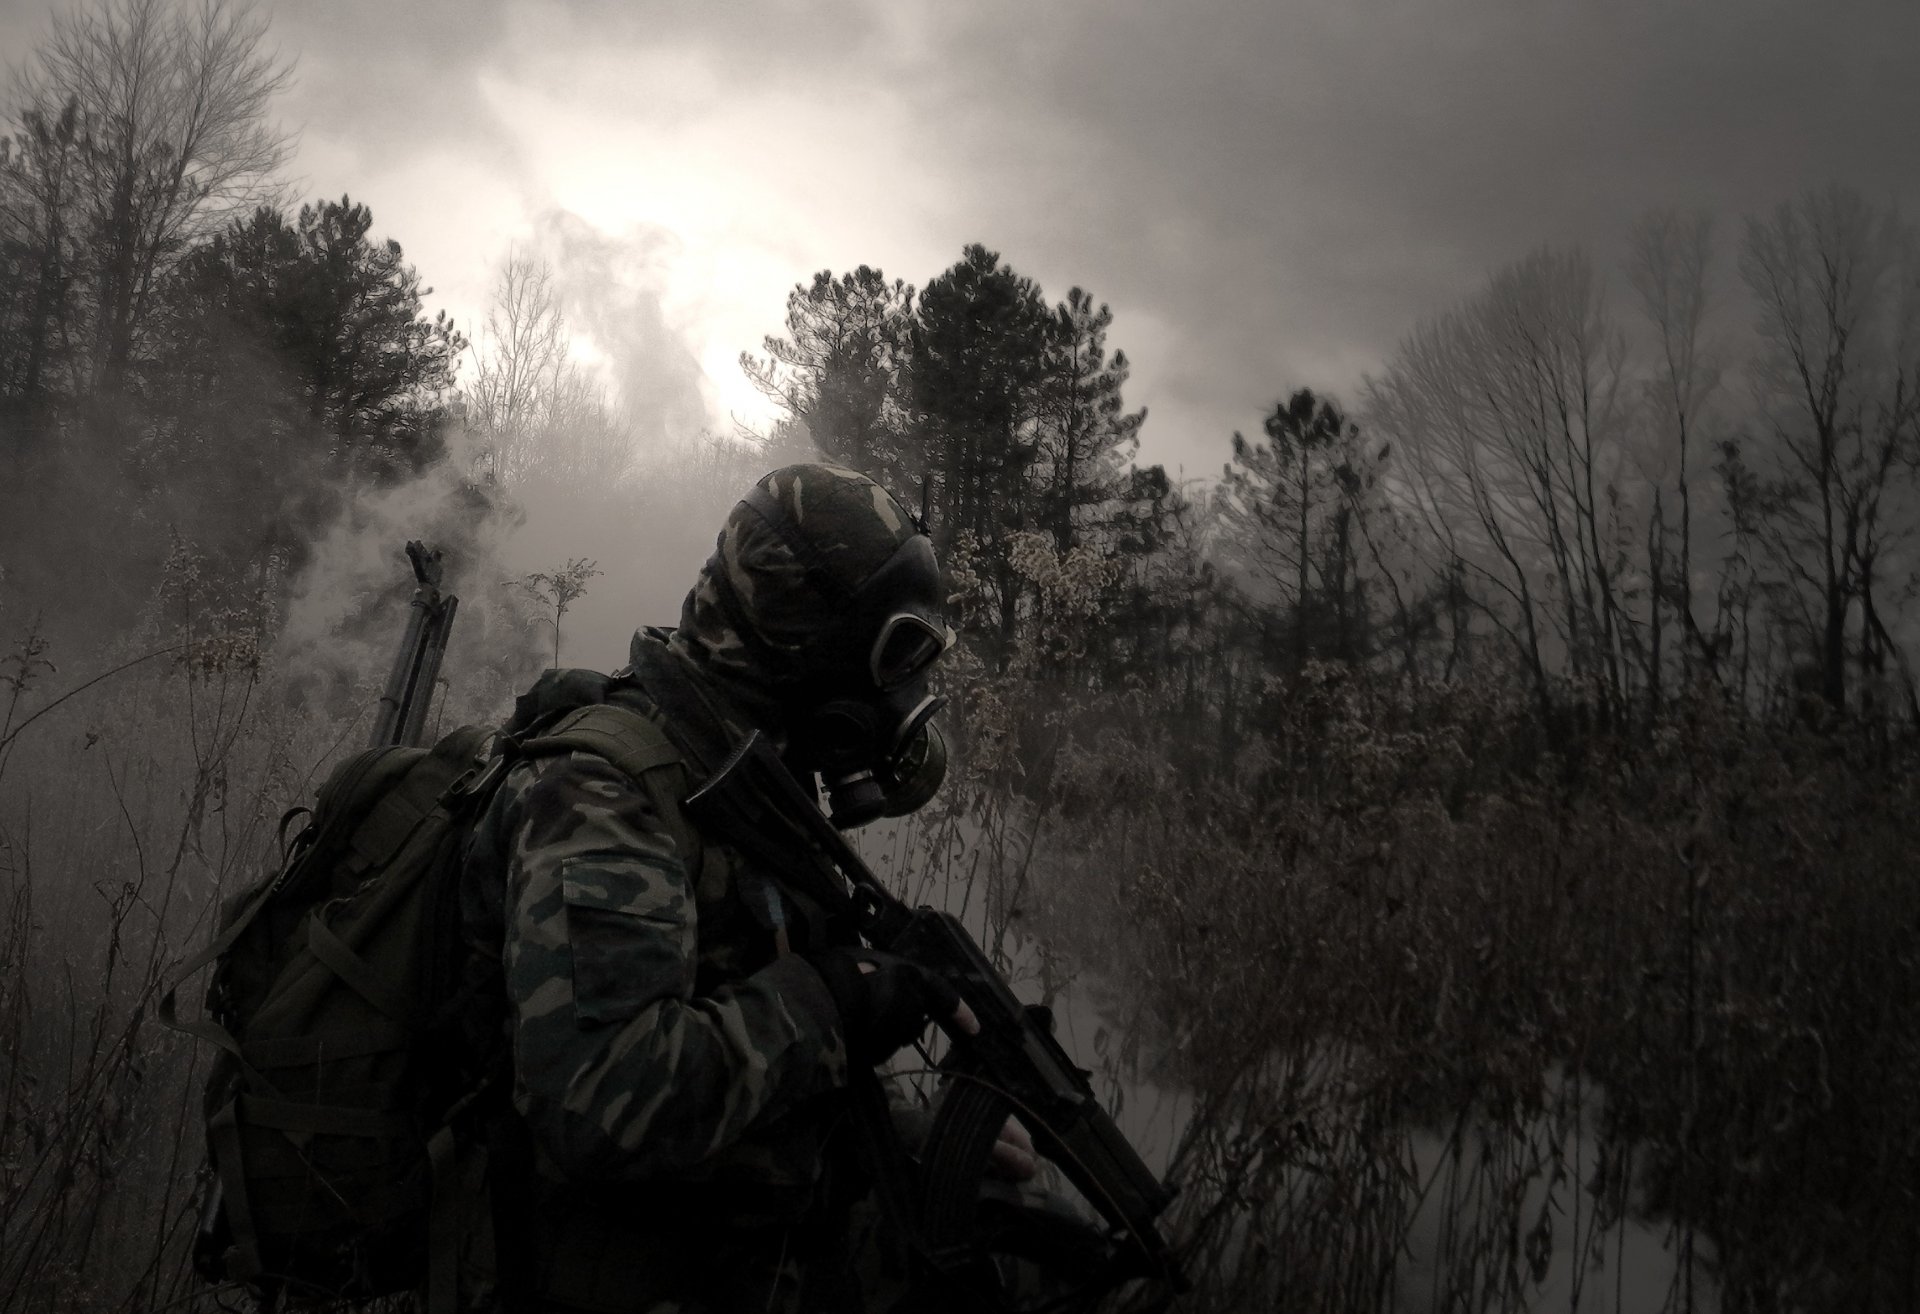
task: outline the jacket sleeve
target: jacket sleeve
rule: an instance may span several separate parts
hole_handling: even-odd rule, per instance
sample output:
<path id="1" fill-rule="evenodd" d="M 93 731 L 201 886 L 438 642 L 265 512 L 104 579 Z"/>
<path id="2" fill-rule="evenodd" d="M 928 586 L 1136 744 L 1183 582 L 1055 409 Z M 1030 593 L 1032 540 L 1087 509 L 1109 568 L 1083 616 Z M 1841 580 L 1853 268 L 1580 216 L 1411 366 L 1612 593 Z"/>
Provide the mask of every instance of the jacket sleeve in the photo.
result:
<path id="1" fill-rule="evenodd" d="M 832 998 L 816 972 L 797 956 L 782 957 L 749 977 L 695 998 L 697 922 L 693 879 L 644 790 L 600 757 L 579 752 L 514 770 L 496 801 L 506 853 L 504 968 L 510 1005 L 517 1108 L 560 1171 L 575 1179 L 632 1179 L 685 1170 L 734 1144 L 748 1129 L 846 1081 L 845 1051 Z"/>

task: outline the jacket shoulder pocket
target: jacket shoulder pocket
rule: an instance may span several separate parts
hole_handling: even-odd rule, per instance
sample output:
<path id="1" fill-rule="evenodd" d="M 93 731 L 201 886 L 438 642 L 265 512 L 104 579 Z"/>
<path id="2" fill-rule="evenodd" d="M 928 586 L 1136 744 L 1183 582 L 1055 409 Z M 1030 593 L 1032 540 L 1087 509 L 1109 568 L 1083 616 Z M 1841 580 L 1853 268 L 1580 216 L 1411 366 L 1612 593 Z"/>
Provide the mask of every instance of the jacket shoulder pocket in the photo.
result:
<path id="1" fill-rule="evenodd" d="M 608 858 L 580 857 L 564 863 L 561 874 L 576 1019 L 583 1023 L 617 1022 L 635 1016 L 661 999 L 691 996 L 696 957 L 695 910 L 685 872 L 630 857 Z"/>

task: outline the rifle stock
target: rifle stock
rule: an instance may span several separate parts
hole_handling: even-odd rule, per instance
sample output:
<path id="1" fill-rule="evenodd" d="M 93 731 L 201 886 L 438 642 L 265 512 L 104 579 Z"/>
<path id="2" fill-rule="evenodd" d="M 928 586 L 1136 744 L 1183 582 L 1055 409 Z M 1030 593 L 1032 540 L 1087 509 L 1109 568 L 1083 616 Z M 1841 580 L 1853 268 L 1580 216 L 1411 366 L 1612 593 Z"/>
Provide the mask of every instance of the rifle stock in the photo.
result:
<path id="1" fill-rule="evenodd" d="M 1087 1073 L 1077 1066 L 1055 1038 L 1049 1011 L 1022 1004 L 960 920 L 940 910 L 907 907 L 880 883 L 757 731 L 686 802 L 696 821 L 711 822 L 730 837 L 764 835 L 769 824 L 785 828 L 800 844 L 779 850 L 787 857 L 776 869 L 792 869 L 794 852 L 814 855 L 806 892 L 847 915 L 871 947 L 900 955 L 945 978 L 971 1007 L 981 1027 L 976 1035 L 962 1034 L 946 1019 L 937 1019 L 952 1045 L 941 1071 L 955 1081 L 930 1139 L 929 1188 L 921 1219 L 939 1229 L 954 1222 L 952 1210 L 970 1207 L 971 1195 L 957 1201 L 949 1183 L 936 1180 L 954 1171 L 977 1173 L 1007 1112 L 1018 1112 L 1034 1136 L 1037 1149 L 1060 1168 L 1112 1230 L 1108 1238 L 1121 1258 L 1114 1276 L 1159 1278 L 1177 1292 L 1188 1286 L 1155 1223 L 1175 1193 L 1157 1179 L 1100 1104 Z M 945 1165 L 940 1163 L 944 1124 L 951 1131 Z"/>

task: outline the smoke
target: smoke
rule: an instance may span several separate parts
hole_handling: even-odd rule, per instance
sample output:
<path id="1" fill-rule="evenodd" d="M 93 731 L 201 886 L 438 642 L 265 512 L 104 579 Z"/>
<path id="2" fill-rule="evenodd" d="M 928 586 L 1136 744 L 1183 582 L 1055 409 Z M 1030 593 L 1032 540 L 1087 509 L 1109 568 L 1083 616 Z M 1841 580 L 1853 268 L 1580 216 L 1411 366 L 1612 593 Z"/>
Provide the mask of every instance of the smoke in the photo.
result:
<path id="1" fill-rule="evenodd" d="M 714 417 L 707 398 L 705 375 L 683 331 L 671 322 L 666 304 L 670 275 L 681 252 L 679 239 L 664 227 L 640 224 L 621 236 L 610 235 L 570 211 L 552 210 L 542 216 L 536 226 L 535 249 L 553 269 L 560 306 L 577 340 L 612 390 L 613 400 L 636 455 L 687 442 L 711 425 Z"/>
<path id="2" fill-rule="evenodd" d="M 645 454 L 624 478 L 601 484 L 585 483 L 560 472 L 541 471 L 509 490 L 522 519 L 497 548 L 498 569 L 502 580 L 519 580 L 532 573 L 557 569 L 578 558 L 592 561 L 601 572 L 562 620 L 560 663 L 609 670 L 625 664 L 629 638 L 638 625 L 677 623 L 682 599 L 710 551 L 728 508 L 768 466 L 758 449 L 737 441 L 706 437 Z M 552 631 L 542 629 L 550 659 Z"/>
<path id="3" fill-rule="evenodd" d="M 585 559 L 601 571 L 560 621 L 560 662 L 605 670 L 625 664 L 630 635 L 638 625 L 675 625 L 683 598 L 710 551 L 728 509 L 767 469 L 814 454 L 747 435 L 719 434 L 714 387 L 671 309 L 669 289 L 682 253 L 678 239 L 664 228 L 640 225 L 614 235 L 565 210 L 551 210 L 539 218 L 529 254 L 546 266 L 575 364 L 596 384 L 598 395 L 537 432 L 515 435 L 514 441 L 537 449 L 503 493 L 517 512 L 511 530 L 488 545 L 497 580 L 509 582 Z M 554 637 L 550 620 L 536 622 L 550 662 Z"/>
<path id="4" fill-rule="evenodd" d="M 668 308 L 666 290 L 679 247 L 665 230 L 642 228 L 614 236 L 563 210 L 541 218 L 531 254 L 546 264 L 577 364 L 594 386 L 558 415 L 510 438 L 532 457 L 502 486 L 474 482 L 487 468 L 474 435 L 452 434 L 447 458 L 404 486 L 349 495 L 340 518 L 320 540 L 296 588 L 279 650 L 299 691 L 341 712 L 372 705 L 402 629 L 413 582 L 402 551 L 408 539 L 422 539 L 446 553 L 446 587 L 461 598 L 445 666 L 446 721 L 496 719 L 553 654 L 557 619 L 560 663 L 610 671 L 625 663 L 630 634 L 642 624 L 672 625 L 729 508 L 766 470 L 813 453 L 713 432 L 709 382 Z M 524 585 L 528 577 L 581 561 L 598 569 L 583 595 L 558 619 Z"/>
<path id="5" fill-rule="evenodd" d="M 443 672 L 438 725 L 501 718 L 518 689 L 539 669 L 541 643 L 527 599 L 508 586 L 499 561 L 522 516 L 508 501 L 466 477 L 472 465 L 472 444 L 455 434 L 446 458 L 412 480 L 392 488 L 364 489 L 344 499 L 341 515 L 315 543 L 306 567 L 293 585 L 274 658 L 288 697 L 344 719 L 365 716 L 377 700 L 403 630 L 414 581 L 404 547 L 416 538 L 443 553 L 443 589 L 460 598 Z"/>
<path id="6" fill-rule="evenodd" d="M 0 623 L 9 642 L 25 627 L 52 633 L 62 648 L 88 646 L 136 628 L 149 609 L 172 526 L 149 513 L 117 462 L 94 446 L 63 434 L 42 440 L 53 450 L 35 451 L 28 427 L 0 411 Z"/>

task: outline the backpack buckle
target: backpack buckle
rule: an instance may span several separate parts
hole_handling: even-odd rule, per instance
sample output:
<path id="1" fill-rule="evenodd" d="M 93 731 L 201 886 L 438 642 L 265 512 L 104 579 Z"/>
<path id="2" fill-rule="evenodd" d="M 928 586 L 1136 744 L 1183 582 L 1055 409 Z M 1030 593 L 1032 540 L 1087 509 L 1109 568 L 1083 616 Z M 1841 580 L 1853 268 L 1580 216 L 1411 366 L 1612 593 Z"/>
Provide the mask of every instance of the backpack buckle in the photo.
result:
<path id="1" fill-rule="evenodd" d="M 497 735 L 489 743 L 486 756 L 478 760 L 449 785 L 442 796 L 442 802 L 451 808 L 489 797 L 517 757 L 518 742 L 513 736 Z"/>

